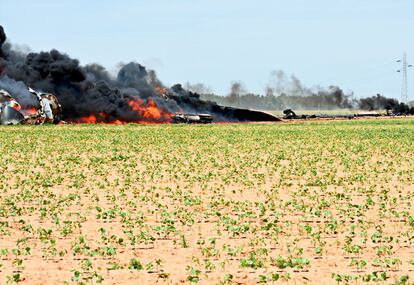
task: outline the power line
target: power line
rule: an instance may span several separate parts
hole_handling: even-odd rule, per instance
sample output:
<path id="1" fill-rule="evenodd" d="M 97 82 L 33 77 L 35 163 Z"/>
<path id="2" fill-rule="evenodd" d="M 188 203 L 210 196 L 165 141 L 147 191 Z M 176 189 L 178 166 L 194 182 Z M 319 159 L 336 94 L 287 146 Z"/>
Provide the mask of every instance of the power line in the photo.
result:
<path id="1" fill-rule="evenodd" d="M 404 52 L 402 60 L 397 60 L 397 62 L 402 63 L 402 69 L 396 71 L 402 73 L 402 78 L 401 97 L 401 102 L 406 103 L 408 103 L 409 99 L 408 94 L 408 78 L 407 74 L 408 72 L 408 68 L 413 67 L 412 65 L 408 64 L 407 59 L 407 54 L 405 53 Z"/>

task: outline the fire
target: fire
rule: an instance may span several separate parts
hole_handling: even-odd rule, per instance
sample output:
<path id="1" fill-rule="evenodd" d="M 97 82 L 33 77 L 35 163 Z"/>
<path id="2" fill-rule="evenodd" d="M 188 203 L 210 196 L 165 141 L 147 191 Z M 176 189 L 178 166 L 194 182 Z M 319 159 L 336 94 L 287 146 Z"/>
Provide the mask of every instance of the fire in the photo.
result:
<path id="1" fill-rule="evenodd" d="M 94 124 L 98 123 L 97 122 L 97 119 L 95 115 L 94 114 L 90 114 L 92 115 L 81 117 L 81 118 L 77 120 L 77 123 Z"/>
<path id="2" fill-rule="evenodd" d="M 136 119 L 127 121 L 119 119 L 111 119 L 111 116 L 102 112 L 88 115 L 72 121 L 76 123 L 93 124 L 113 124 L 117 125 L 130 123 L 143 124 L 170 123 L 171 114 L 165 110 L 158 108 L 153 100 L 149 99 L 145 103 L 143 99 L 136 98 L 138 99 L 130 99 L 128 102 L 128 106 L 132 112 L 136 114 Z"/>
<path id="3" fill-rule="evenodd" d="M 120 125 L 126 123 L 121 121 L 121 120 L 116 120 L 112 122 L 109 123 L 111 124 Z"/>
<path id="4" fill-rule="evenodd" d="M 21 109 L 21 113 L 25 116 L 32 116 L 37 114 L 38 112 L 38 110 L 34 107 L 29 107 L 27 108 Z"/>
<path id="5" fill-rule="evenodd" d="M 148 102 L 147 106 L 144 106 L 143 102 L 144 101 L 140 99 L 134 100 L 131 99 L 129 102 L 129 107 L 134 111 L 140 114 L 143 118 L 151 120 L 156 120 L 156 121 L 161 119 L 161 114 L 160 110 L 156 107 L 155 102 L 152 100 L 148 100 Z"/>
<path id="6" fill-rule="evenodd" d="M 160 110 L 156 107 L 155 103 L 151 100 L 150 102 L 149 100 L 148 106 L 145 110 L 144 113 L 144 117 L 147 118 L 152 118 L 158 120 L 161 118 L 161 114 Z"/>
<path id="7" fill-rule="evenodd" d="M 158 108 L 153 100 L 149 99 L 148 100 L 146 105 L 145 105 L 143 100 L 141 99 L 131 99 L 128 104 L 131 110 L 137 113 L 141 119 L 141 121 L 155 123 L 169 122 L 171 114 L 168 112 L 164 110 Z"/>
<path id="8" fill-rule="evenodd" d="M 11 101 L 10 106 L 14 109 L 18 111 L 22 110 L 21 109 L 21 108 L 20 104 L 15 101 Z"/>

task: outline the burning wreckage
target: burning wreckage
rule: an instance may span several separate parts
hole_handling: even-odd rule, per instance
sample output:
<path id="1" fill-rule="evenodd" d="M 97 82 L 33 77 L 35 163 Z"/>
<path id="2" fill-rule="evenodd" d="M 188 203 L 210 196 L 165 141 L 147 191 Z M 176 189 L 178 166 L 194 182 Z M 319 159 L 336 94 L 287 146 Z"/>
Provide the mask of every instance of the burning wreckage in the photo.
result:
<path id="1" fill-rule="evenodd" d="M 38 92 L 30 88 L 28 90 L 37 100 L 38 105 L 24 108 L 5 90 L 0 90 L 0 124 L 3 125 L 30 124 L 35 124 L 52 123 L 56 124 L 61 122 L 60 118 L 62 109 L 56 97 L 52 94 Z"/>
<path id="2" fill-rule="evenodd" d="M 58 123 L 64 121 L 70 123 L 100 123 L 105 124 L 146 123 L 193 123 L 272 121 L 280 121 L 280 119 L 270 114 L 258 111 L 221 106 L 214 102 L 202 100 L 198 94 L 186 90 L 178 84 L 168 88 L 163 85 L 154 72 L 137 63 L 133 62 L 124 65 L 115 77 L 110 75 L 103 67 L 97 64 L 81 65 L 78 60 L 71 58 L 67 55 L 56 50 L 36 53 L 24 53 L 6 41 L 6 34 L 0 25 L 0 90 L 4 90 L 0 96 L 1 124 L 29 124 Z M 26 87 L 30 85 L 33 89 Z"/>
<path id="3" fill-rule="evenodd" d="M 23 108 L 6 90 L 0 90 L 0 125 L 30 124 L 35 125 L 47 123 L 57 124 L 66 122 L 62 120 L 62 108 L 56 96 L 52 94 L 36 91 L 29 87 L 28 92 L 36 98 L 37 106 L 31 106 Z M 147 106 L 144 108 L 142 100 L 129 100 L 129 107 L 133 110 L 140 111 L 140 108 L 144 110 L 143 115 L 148 118 L 157 120 L 164 116 L 165 122 L 177 124 L 183 123 L 186 124 L 208 124 L 214 122 L 214 115 L 207 113 L 187 113 L 179 112 L 172 114 L 166 112 L 162 117 L 153 100 L 148 100 Z M 259 111 L 219 106 L 212 102 L 205 102 L 200 100 L 197 94 L 191 93 L 193 97 L 208 105 L 215 107 L 213 111 L 217 113 L 222 117 L 220 121 L 225 121 L 226 117 L 234 118 L 233 121 L 237 120 L 256 121 L 277 121 L 281 120 L 272 115 Z M 104 123 L 105 115 L 101 113 L 97 116 L 93 115 L 83 117 L 73 122 L 77 123 Z M 175 95 L 163 93 L 162 97 L 167 100 Z M 125 122 L 119 121 L 110 121 L 111 124 L 120 124 Z M 175 88 L 184 91 L 178 84 Z"/>

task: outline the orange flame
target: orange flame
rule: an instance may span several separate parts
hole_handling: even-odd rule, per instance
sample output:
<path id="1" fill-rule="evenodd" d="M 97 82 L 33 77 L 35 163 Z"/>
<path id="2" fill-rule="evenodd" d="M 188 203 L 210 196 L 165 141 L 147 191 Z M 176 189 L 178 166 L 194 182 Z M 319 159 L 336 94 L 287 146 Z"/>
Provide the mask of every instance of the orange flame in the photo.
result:
<path id="1" fill-rule="evenodd" d="M 97 119 L 95 115 L 93 114 L 88 115 L 90 116 L 85 116 L 80 118 L 80 119 L 77 120 L 77 123 L 94 124 L 98 123 L 97 122 Z"/>
<path id="2" fill-rule="evenodd" d="M 159 109 L 156 105 L 154 101 L 150 99 L 148 99 L 146 107 L 142 99 L 131 99 L 128 104 L 131 110 L 137 112 L 142 121 L 147 122 L 156 123 L 169 122 L 171 114 L 163 109 Z"/>
<path id="3" fill-rule="evenodd" d="M 102 112 L 95 114 L 91 114 L 87 116 L 84 116 L 72 122 L 78 123 L 91 124 L 115 124 L 117 125 L 130 123 L 143 124 L 169 123 L 171 114 L 163 109 L 158 108 L 153 100 L 148 99 L 146 105 L 143 100 L 138 98 L 136 99 L 130 99 L 128 103 L 130 110 L 137 114 L 136 115 L 137 119 L 132 121 L 124 121 L 119 119 L 113 120 L 109 120 L 110 116 Z"/>
<path id="4" fill-rule="evenodd" d="M 19 105 L 17 102 L 13 101 L 12 102 L 10 106 L 14 109 L 18 111 L 22 110 L 21 109 L 20 103 Z"/>
<path id="5" fill-rule="evenodd" d="M 34 107 L 27 107 L 29 108 L 21 109 L 21 113 L 25 116 L 32 116 L 37 114 L 38 112 L 38 110 Z"/>

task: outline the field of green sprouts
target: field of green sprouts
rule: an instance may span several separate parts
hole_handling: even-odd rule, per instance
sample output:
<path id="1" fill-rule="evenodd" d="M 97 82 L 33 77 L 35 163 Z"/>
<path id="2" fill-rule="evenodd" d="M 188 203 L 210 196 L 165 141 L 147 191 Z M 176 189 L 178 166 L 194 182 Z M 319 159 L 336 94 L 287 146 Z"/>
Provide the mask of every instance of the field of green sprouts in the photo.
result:
<path id="1" fill-rule="evenodd" d="M 414 280 L 414 127 L 414 119 L 393 119 L 261 124 L 173 125 L 106 125 L 19 126 L 0 127 L 0 283 L 45 284 L 179 284 L 183 283 L 226 284 L 284 283 L 293 284 L 412 284 Z"/>

